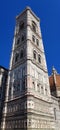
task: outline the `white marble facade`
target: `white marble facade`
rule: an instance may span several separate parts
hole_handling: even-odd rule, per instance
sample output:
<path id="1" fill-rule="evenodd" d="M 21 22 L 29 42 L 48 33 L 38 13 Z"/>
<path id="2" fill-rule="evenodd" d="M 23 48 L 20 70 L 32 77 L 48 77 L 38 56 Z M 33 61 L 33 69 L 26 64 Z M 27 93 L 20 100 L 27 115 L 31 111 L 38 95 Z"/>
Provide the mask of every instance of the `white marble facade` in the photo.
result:
<path id="1" fill-rule="evenodd" d="M 7 130 L 11 129 L 12 130 L 14 129 L 19 130 L 27 130 L 25 129 L 31 130 L 35 129 L 36 130 L 59 130 L 59 122 L 60 118 L 59 117 L 56 121 L 54 113 L 55 108 L 54 110 L 55 107 L 59 113 L 58 101 L 57 100 L 55 105 L 52 103 L 57 99 L 52 99 L 50 92 L 50 88 L 49 84 L 48 73 L 47 68 L 46 61 L 43 44 L 40 26 L 40 20 L 33 12 L 30 8 L 31 7 L 27 7 L 20 15 L 16 17 L 16 22 L 15 33 L 13 43 L 11 58 L 10 63 L 10 71 L 8 76 L 7 95 L 5 106 L 6 108 L 6 113 L 3 120 L 3 124 L 2 129 Z M 58 122 L 58 127 L 56 127 L 56 122 Z M 57 109 L 56 107 L 57 105 Z"/>

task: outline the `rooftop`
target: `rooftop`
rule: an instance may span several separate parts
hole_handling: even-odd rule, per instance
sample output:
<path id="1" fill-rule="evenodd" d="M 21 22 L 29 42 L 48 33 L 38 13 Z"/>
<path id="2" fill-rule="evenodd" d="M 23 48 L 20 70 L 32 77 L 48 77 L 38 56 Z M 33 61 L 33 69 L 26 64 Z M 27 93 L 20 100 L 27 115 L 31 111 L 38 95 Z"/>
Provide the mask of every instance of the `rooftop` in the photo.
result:
<path id="1" fill-rule="evenodd" d="M 30 10 L 30 11 L 35 18 L 39 21 L 41 20 L 36 16 L 36 15 L 31 9 L 28 5 L 17 17 L 16 15 L 16 19 L 17 19 L 24 13 L 28 10 Z"/>

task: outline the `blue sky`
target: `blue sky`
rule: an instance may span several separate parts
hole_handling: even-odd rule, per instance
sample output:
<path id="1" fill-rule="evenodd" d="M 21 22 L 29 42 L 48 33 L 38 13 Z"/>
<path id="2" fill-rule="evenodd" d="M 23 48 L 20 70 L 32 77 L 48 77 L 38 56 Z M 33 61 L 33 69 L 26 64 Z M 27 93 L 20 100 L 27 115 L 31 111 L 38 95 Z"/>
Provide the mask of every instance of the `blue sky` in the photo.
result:
<path id="1" fill-rule="evenodd" d="M 31 8 L 36 14 L 40 19 L 41 21 L 41 29 L 42 35 L 45 51 L 45 52 L 47 63 L 48 70 L 49 74 L 51 74 L 52 68 L 53 65 L 57 70 L 59 74 L 60 72 L 60 0 L 0 0 L 0 65 L 1 65 L 7 68 L 9 67 L 10 56 L 11 54 L 12 43 L 14 35 L 15 21 L 16 23 L 15 19 L 17 15 L 23 11 L 23 8 L 24 10 L 26 6 L 30 6 Z"/>

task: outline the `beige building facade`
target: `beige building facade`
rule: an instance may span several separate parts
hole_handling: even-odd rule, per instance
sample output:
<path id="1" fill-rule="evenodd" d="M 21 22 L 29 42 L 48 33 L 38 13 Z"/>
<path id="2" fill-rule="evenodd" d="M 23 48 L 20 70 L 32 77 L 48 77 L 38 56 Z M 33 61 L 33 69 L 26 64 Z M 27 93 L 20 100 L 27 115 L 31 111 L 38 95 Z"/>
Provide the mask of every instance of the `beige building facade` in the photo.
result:
<path id="1" fill-rule="evenodd" d="M 5 104 L 3 112 L 3 120 L 1 124 L 1 129 L 4 130 L 60 130 L 60 115 L 59 117 L 60 112 L 59 103 L 57 98 L 52 96 L 51 95 L 50 89 L 49 80 L 46 62 L 45 54 L 44 49 L 41 32 L 40 25 L 40 20 L 34 13 L 31 9 L 30 7 L 27 7 L 21 14 L 16 17 L 16 23 L 14 37 L 11 56 L 10 65 L 7 84 L 7 88 L 6 95 Z"/>

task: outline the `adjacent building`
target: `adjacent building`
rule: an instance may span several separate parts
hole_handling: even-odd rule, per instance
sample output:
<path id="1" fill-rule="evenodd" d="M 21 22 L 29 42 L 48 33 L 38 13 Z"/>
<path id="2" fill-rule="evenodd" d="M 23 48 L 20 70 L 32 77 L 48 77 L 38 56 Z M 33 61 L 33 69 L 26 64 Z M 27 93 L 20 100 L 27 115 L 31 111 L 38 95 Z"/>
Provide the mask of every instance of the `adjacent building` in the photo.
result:
<path id="1" fill-rule="evenodd" d="M 8 71 L 7 69 L 1 66 L 0 67 L 0 124 L 1 126 L 2 115 L 4 104 L 5 97 L 6 87 L 6 83 L 7 79 Z"/>
<path id="2" fill-rule="evenodd" d="M 59 75 L 53 66 L 51 77 L 50 75 L 49 77 L 50 87 L 52 96 L 54 96 L 58 98 L 60 98 L 60 73 Z"/>
<path id="3" fill-rule="evenodd" d="M 44 49 L 41 32 L 40 25 L 40 20 L 34 13 L 31 9 L 30 7 L 27 7 L 21 14 L 16 17 L 16 23 L 14 37 L 12 51 L 10 63 L 10 66 L 8 75 L 8 79 L 6 87 L 6 96 L 4 104 L 3 116 L 1 125 L 1 129 L 4 130 L 47 130 L 60 130 L 60 115 L 59 98 L 55 97 L 57 96 L 54 97 L 54 95 L 56 95 L 55 89 L 53 94 L 52 89 L 50 92 L 50 87 L 48 74 L 45 55 Z M 53 96 L 51 96 L 51 92 L 52 94 Z M 51 83 L 51 79 L 50 82 Z"/>

